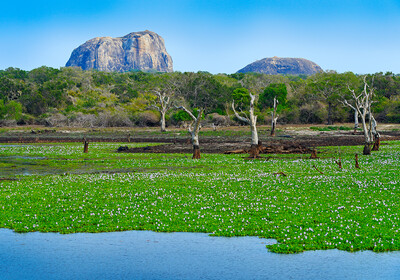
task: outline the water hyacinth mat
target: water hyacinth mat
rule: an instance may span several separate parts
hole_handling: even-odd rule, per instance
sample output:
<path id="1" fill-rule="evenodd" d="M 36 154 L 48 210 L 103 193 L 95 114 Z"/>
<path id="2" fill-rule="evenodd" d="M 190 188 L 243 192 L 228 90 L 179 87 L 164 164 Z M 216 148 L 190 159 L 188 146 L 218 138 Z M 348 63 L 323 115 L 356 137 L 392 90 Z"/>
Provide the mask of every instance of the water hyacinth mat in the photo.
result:
<path id="1" fill-rule="evenodd" d="M 147 230 L 167 232 L 203 232 L 218 236 L 256 236 L 276 239 L 278 243 L 267 246 L 270 251 L 281 253 L 292 253 L 310 250 L 322 249 L 391 251 L 400 249 L 399 223 L 400 203 L 400 143 L 388 142 L 370 156 L 359 155 L 360 170 L 354 167 L 355 153 L 361 153 L 363 147 L 320 148 L 319 159 L 309 159 L 309 155 L 263 155 L 265 160 L 245 160 L 242 155 L 202 154 L 202 160 L 192 160 L 189 154 L 142 154 L 116 153 L 117 148 L 122 145 L 135 146 L 148 144 L 116 143 L 90 143 L 88 155 L 83 153 L 83 145 L 79 143 L 0 145 L 0 227 L 22 232 L 32 231 L 70 233 L 81 232 L 103 232 L 133 230 Z M 340 157 L 342 164 L 341 170 L 335 162 Z"/>

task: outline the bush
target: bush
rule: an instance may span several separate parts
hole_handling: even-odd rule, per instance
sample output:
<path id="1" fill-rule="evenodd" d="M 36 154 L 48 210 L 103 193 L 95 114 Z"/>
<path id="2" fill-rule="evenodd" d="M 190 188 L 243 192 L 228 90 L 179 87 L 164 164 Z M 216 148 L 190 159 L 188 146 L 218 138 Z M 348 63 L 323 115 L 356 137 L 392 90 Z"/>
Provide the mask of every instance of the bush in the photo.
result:
<path id="1" fill-rule="evenodd" d="M 188 121 L 192 120 L 192 119 L 189 114 L 185 111 L 184 110 L 180 110 L 178 111 L 172 115 L 172 118 L 175 123 L 178 123 L 184 121 Z"/>
<path id="2" fill-rule="evenodd" d="M 16 121 L 20 119 L 22 115 L 22 106 L 19 102 L 12 100 L 6 103 L 4 103 L 4 101 L 0 99 L 0 119 L 10 120 L 14 120 Z"/>
<path id="3" fill-rule="evenodd" d="M 45 119 L 46 123 L 46 126 L 57 127 L 63 126 L 67 126 L 68 124 L 68 118 L 62 114 L 58 113 L 52 115 Z"/>
<path id="4" fill-rule="evenodd" d="M 223 116 L 217 113 L 211 113 L 213 114 L 209 114 L 207 117 L 208 120 L 215 125 L 220 126 L 225 126 L 229 124 L 230 120 L 228 116 Z"/>
<path id="5" fill-rule="evenodd" d="M 378 120 L 391 123 L 400 123 L 400 100 L 393 99 L 395 100 L 391 100 L 390 104 L 385 108 L 386 113 L 386 117 L 384 119 L 380 118 Z"/>
<path id="6" fill-rule="evenodd" d="M 100 127 L 118 127 L 133 126 L 132 122 L 129 118 L 128 113 L 123 110 L 116 110 L 118 111 L 111 112 L 107 111 L 99 113 L 95 124 Z"/>
<path id="7" fill-rule="evenodd" d="M 22 114 L 21 118 L 18 120 L 17 124 L 20 125 L 32 125 L 37 123 L 36 118 L 28 114 Z"/>
<path id="8" fill-rule="evenodd" d="M 300 112 L 299 108 L 295 107 L 296 108 L 288 109 L 289 108 L 282 110 L 282 111 L 278 120 L 279 120 L 280 123 L 284 123 L 284 124 L 288 123 L 297 124 L 295 123 L 300 123 Z"/>
<path id="9" fill-rule="evenodd" d="M 322 123 L 326 121 L 327 119 L 327 112 L 326 108 L 323 104 L 319 102 L 316 102 L 312 104 L 307 104 L 300 107 L 299 118 L 300 123 Z"/>
<path id="10" fill-rule="evenodd" d="M 81 112 L 79 112 L 75 114 L 70 116 L 68 119 L 68 125 L 78 127 L 95 127 L 95 126 L 97 119 L 96 115 L 92 114 L 84 114 Z"/>
<path id="11" fill-rule="evenodd" d="M 157 114 L 152 111 L 146 111 L 142 112 L 139 112 L 135 114 L 134 113 L 133 120 L 136 125 L 144 127 L 145 126 L 155 126 L 159 125 L 160 119 L 160 118 Z"/>

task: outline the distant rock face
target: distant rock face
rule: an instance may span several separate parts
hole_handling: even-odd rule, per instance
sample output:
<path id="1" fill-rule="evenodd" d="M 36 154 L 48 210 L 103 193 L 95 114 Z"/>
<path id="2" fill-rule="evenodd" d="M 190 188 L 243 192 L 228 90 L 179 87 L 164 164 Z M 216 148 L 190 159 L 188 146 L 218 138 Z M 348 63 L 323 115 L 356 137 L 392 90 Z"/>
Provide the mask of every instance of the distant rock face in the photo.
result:
<path id="1" fill-rule="evenodd" d="M 169 72 L 173 72 L 173 64 L 171 56 L 167 53 L 163 38 L 155 33 L 147 30 L 142 32 L 134 32 L 122 37 L 115 38 L 107 37 L 99 37 L 92 39 L 75 49 L 72 53 L 70 58 L 65 66 L 76 66 L 80 67 L 84 70 L 95 69 L 102 71 L 110 71 L 121 72 L 133 70 Z"/>
<path id="2" fill-rule="evenodd" d="M 298 75 L 300 74 L 311 75 L 318 72 L 323 71 L 322 68 L 315 63 L 311 61 L 301 58 L 285 58 L 274 57 L 270 58 L 265 58 L 254 62 L 239 70 L 239 73 L 253 72 L 269 74 L 273 75 L 278 74 L 287 74 Z"/>

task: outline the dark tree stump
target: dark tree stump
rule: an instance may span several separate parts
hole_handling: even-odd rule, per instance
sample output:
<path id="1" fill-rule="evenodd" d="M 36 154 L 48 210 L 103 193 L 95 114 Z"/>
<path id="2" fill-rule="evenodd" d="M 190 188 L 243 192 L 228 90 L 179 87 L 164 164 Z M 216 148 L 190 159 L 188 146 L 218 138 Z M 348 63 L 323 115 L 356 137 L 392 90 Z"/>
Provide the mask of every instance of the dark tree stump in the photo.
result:
<path id="1" fill-rule="evenodd" d="M 315 149 L 313 149 L 311 154 L 310 159 L 317 159 L 318 158 L 317 154 L 317 150 Z"/>
<path id="2" fill-rule="evenodd" d="M 359 169 L 360 168 L 358 160 L 358 154 L 355 154 L 355 168 Z"/>
<path id="3" fill-rule="evenodd" d="M 84 143 L 84 152 L 83 150 L 84 153 L 88 153 L 88 148 L 89 142 L 85 140 Z"/>
<path id="4" fill-rule="evenodd" d="M 342 169 L 342 163 L 340 158 L 337 162 L 336 160 L 335 162 L 338 166 L 339 169 Z"/>
<path id="5" fill-rule="evenodd" d="M 257 158 L 259 155 L 259 150 L 260 152 L 259 145 L 255 144 L 252 144 L 250 149 L 249 156 L 251 158 Z"/>
<path id="6" fill-rule="evenodd" d="M 198 145 L 193 145 L 193 155 L 192 159 L 199 159 L 201 158 L 200 149 Z"/>
<path id="7" fill-rule="evenodd" d="M 378 136 L 374 138 L 376 139 L 375 140 L 373 146 L 372 151 L 379 151 L 380 143 L 380 137 Z"/>
<path id="8" fill-rule="evenodd" d="M 370 155 L 371 153 L 371 147 L 369 143 L 367 143 L 364 145 L 363 154 L 364 155 Z"/>

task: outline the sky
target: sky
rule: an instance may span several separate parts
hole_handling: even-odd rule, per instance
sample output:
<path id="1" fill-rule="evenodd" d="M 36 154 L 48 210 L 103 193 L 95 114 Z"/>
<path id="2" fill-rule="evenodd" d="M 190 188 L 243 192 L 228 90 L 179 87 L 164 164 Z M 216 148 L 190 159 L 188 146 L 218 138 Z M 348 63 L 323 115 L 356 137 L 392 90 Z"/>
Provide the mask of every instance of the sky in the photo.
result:
<path id="1" fill-rule="evenodd" d="M 400 74 L 400 0 L 280 0 L 272 1 L 250 0 L 245 1 L 233 0 L 75 0 L 66 1 L 29 0 L 2 1 L 0 21 L 0 68 L 17 67 L 27 71 L 44 65 L 56 68 L 64 67 L 74 49 L 91 38 L 104 36 L 121 37 L 132 32 L 148 30 L 154 31 L 164 38 L 167 51 L 172 57 L 175 71 L 207 71 L 211 73 L 234 73 L 248 64 L 266 57 L 295 57 L 308 59 L 318 64 L 325 70 L 335 70 L 341 73 L 348 71 L 360 74 L 392 71 Z"/>

